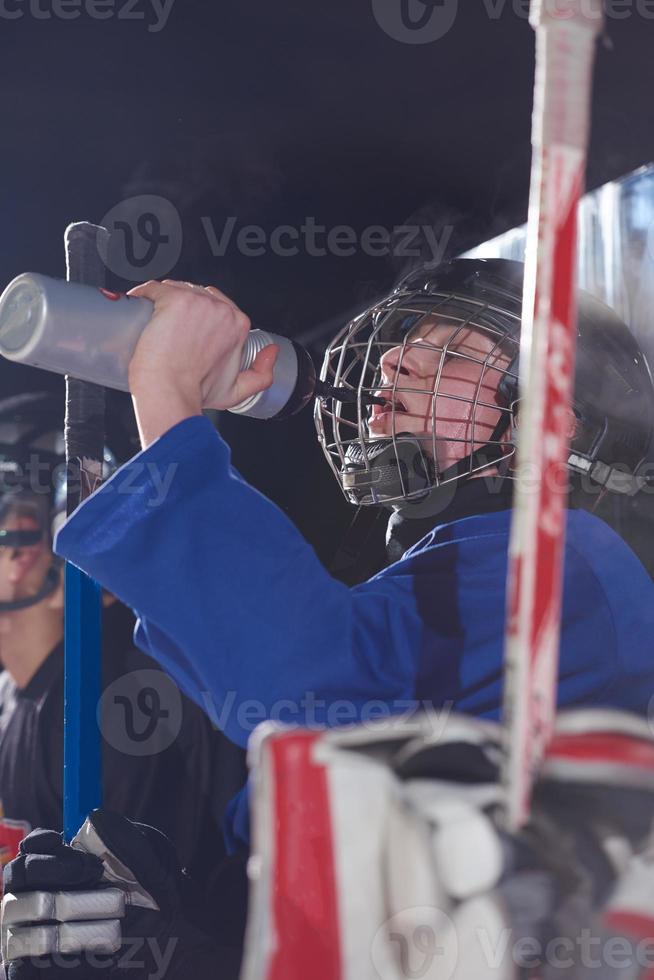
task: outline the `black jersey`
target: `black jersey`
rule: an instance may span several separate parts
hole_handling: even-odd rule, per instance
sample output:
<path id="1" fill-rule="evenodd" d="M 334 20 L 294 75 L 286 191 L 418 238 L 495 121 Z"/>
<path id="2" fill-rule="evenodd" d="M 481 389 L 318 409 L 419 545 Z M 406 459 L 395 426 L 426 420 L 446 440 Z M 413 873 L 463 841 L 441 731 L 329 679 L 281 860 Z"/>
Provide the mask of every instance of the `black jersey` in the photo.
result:
<path id="1" fill-rule="evenodd" d="M 131 645 L 132 615 L 117 603 L 104 611 L 103 650 L 103 693 L 97 716 L 102 735 L 104 805 L 130 818 L 151 824 L 164 831 L 175 842 L 182 864 L 202 881 L 224 857 L 221 824 L 226 801 L 242 786 L 245 776 L 244 754 L 213 727 L 204 712 L 180 693 L 172 680 L 149 658 Z M 62 829 L 63 741 L 63 643 L 52 651 L 24 689 L 18 689 L 6 671 L 0 677 L 0 852 L 3 864 L 14 857 L 18 842 L 34 827 Z"/>

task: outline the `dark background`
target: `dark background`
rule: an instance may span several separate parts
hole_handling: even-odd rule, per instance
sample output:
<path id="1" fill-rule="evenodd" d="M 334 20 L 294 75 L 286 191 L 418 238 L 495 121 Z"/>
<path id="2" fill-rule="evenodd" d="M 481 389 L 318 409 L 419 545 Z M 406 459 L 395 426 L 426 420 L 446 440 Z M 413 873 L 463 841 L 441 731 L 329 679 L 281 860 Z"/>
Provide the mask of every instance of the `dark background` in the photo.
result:
<path id="1" fill-rule="evenodd" d="M 175 0 L 164 28 L 158 31 L 150 0 L 139 0 L 131 10 L 116 0 L 107 19 L 94 19 L 82 6 L 77 19 L 61 20 L 46 0 L 2 0 L 0 16 L 0 108 L 2 120 L 0 286 L 27 269 L 63 276 L 63 229 L 73 219 L 99 220 L 120 201 L 135 195 L 160 194 L 172 203 L 181 216 L 183 237 L 180 261 L 163 275 L 220 285 L 260 326 L 313 340 L 313 353 L 319 358 L 322 336 L 335 332 L 347 315 L 383 292 L 412 258 L 355 256 L 243 256 L 233 244 L 222 258 L 212 256 L 200 218 L 208 216 L 219 232 L 228 216 L 272 230 L 280 224 L 301 225 L 309 215 L 321 226 L 349 225 L 360 234 L 369 225 L 431 224 L 452 229 L 448 251 L 451 255 L 525 220 L 529 177 L 534 44 L 532 28 L 508 0 L 499 16 L 501 5 L 461 0 L 453 27 L 442 39 L 423 45 L 401 43 L 386 34 L 375 20 L 370 0 L 276 0 Z M 597 65 L 588 184 L 592 188 L 654 159 L 654 21 L 639 13 L 635 2 L 609 21 Z M 315 443 L 310 411 L 280 426 L 225 416 L 221 424 L 241 471 L 289 512 L 326 561 L 351 517 Z M 5 363 L 0 366 L 1 394 L 61 383 L 59 379 Z M 110 410 L 118 416 L 129 412 L 128 400 L 114 398 Z"/>

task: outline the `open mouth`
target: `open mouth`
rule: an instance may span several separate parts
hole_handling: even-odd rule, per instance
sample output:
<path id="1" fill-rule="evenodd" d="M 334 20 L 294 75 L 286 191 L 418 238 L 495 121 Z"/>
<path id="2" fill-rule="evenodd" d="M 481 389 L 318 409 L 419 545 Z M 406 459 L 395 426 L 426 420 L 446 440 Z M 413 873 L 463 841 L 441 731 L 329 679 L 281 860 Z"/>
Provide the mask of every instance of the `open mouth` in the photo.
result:
<path id="1" fill-rule="evenodd" d="M 403 401 L 396 396 L 389 400 L 387 393 L 383 391 L 374 392 L 376 397 L 385 398 L 384 405 L 373 405 L 372 414 L 372 419 L 380 416 L 394 413 L 406 413 L 409 411 Z"/>

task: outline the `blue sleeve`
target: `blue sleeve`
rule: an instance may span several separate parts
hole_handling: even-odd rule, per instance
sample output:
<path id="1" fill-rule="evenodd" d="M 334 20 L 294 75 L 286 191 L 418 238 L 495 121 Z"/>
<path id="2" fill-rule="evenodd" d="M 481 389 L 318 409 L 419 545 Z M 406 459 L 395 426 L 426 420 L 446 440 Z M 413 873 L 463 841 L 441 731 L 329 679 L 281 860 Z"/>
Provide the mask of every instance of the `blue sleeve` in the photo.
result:
<path id="1" fill-rule="evenodd" d="M 244 746 L 252 729 L 265 718 L 304 724 L 361 720 L 361 710 L 370 699 L 386 702 L 413 698 L 416 669 L 416 632 L 420 623 L 410 583 L 375 579 L 352 591 L 329 576 L 298 531 L 278 508 L 243 481 L 230 464 L 228 448 L 206 417 L 194 417 L 179 424 L 124 466 L 73 514 L 56 536 L 55 551 L 84 570 L 139 614 L 137 641 L 219 725 L 232 740 Z"/>

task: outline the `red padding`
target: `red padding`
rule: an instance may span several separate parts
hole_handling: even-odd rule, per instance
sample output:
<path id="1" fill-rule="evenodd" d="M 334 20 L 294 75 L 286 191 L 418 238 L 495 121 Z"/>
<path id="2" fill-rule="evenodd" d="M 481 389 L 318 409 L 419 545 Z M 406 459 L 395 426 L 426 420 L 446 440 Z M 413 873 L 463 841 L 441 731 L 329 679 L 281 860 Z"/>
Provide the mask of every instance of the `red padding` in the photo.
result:
<path id="1" fill-rule="evenodd" d="M 268 980 L 340 980 L 341 962 L 339 927 L 330 806 L 326 769 L 312 761 L 312 746 L 322 735 L 311 732 L 294 732 L 272 739 L 270 743 L 275 791 L 275 875 L 273 889 L 273 920 L 277 947 L 271 959 Z"/>
<path id="2" fill-rule="evenodd" d="M 650 915 L 645 915 L 636 912 L 613 910 L 607 913 L 604 919 L 605 925 L 615 932 L 641 940 L 650 938 L 654 943 L 654 917 Z"/>
<path id="3" fill-rule="evenodd" d="M 608 912 L 604 919 L 604 924 L 618 935 L 631 938 L 637 941 L 646 941 L 650 943 L 654 942 L 654 917 L 633 912 L 616 910 Z M 654 980 L 654 967 L 645 966 L 645 971 L 639 976 L 639 980 Z"/>
<path id="4" fill-rule="evenodd" d="M 612 763 L 654 771 L 654 743 L 631 736 L 607 732 L 579 735 L 560 735 L 553 738 L 547 753 L 547 759 L 556 759 L 604 763 Z"/>

